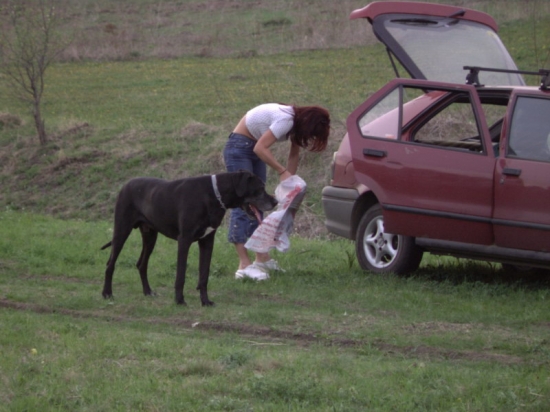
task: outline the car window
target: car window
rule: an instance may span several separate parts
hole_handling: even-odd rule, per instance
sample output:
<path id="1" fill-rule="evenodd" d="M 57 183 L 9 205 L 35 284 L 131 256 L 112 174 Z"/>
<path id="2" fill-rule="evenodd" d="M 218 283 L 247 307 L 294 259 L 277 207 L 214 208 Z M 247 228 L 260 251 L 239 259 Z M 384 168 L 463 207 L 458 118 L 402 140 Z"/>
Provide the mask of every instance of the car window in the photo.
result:
<path id="1" fill-rule="evenodd" d="M 482 103 L 482 106 L 484 113 L 485 118 L 488 125 L 492 141 L 496 143 L 499 142 L 501 133 L 503 120 L 506 113 L 507 106 L 500 104 L 486 104 Z"/>
<path id="2" fill-rule="evenodd" d="M 408 88 L 400 86 L 391 91 L 368 111 L 359 118 L 359 124 L 361 132 L 364 137 L 374 137 L 388 139 L 400 139 L 400 129 L 409 121 L 407 115 L 403 116 L 402 105 L 411 102 L 421 96 L 425 95 L 423 90 L 416 88 Z M 423 105 L 428 105 L 430 100 L 426 99 Z"/>
<path id="3" fill-rule="evenodd" d="M 486 152 L 480 137 L 478 123 L 471 103 L 470 94 L 464 91 L 442 90 L 425 90 L 417 86 L 399 85 L 373 106 L 359 118 L 359 125 L 363 137 L 399 140 L 404 140 L 420 144 L 449 149 L 478 153 Z"/>
<path id="4" fill-rule="evenodd" d="M 451 102 L 436 113 L 412 133 L 412 140 L 419 143 L 472 151 L 477 152 L 482 152 L 483 150 L 477 123 L 476 118 L 469 100 L 469 95 L 462 94 L 458 94 Z"/>
<path id="5" fill-rule="evenodd" d="M 368 137 L 391 138 L 396 139 L 398 135 L 400 92 L 398 87 L 388 94 L 367 112 L 359 118 L 359 125 L 361 132 L 364 137 Z"/>
<path id="6" fill-rule="evenodd" d="M 550 162 L 550 115 L 550 99 L 526 97 L 519 97 L 516 101 L 512 118 L 507 151 L 507 157 L 512 157 L 533 160 Z"/>
<path id="7" fill-rule="evenodd" d="M 496 32 L 481 23 L 459 19 L 403 14 L 386 14 L 377 17 L 373 25 L 374 31 L 381 40 L 393 53 L 413 78 L 456 83 L 465 83 L 467 72 L 462 68 L 466 66 L 475 66 L 511 70 L 518 69 Z M 496 85 L 523 85 L 524 81 L 520 74 L 484 72 L 480 76 L 480 80 L 483 84 Z"/>

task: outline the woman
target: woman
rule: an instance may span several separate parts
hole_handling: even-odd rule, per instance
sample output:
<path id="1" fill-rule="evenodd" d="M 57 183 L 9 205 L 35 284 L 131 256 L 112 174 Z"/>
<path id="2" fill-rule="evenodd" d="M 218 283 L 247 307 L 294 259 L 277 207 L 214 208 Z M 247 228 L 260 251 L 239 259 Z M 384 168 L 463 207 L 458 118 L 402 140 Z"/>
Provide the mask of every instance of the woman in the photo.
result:
<path id="1" fill-rule="evenodd" d="M 262 179 L 265 184 L 267 175 L 266 165 L 276 171 L 281 182 L 296 173 L 298 168 L 300 148 L 315 152 L 320 152 L 326 149 L 330 128 L 330 117 L 327 110 L 318 106 L 293 106 L 273 103 L 259 105 L 247 112 L 230 135 L 224 150 L 224 158 L 227 170 L 230 172 L 242 169 L 251 171 Z M 228 241 L 234 244 L 239 258 L 239 266 L 235 276 L 239 278 L 247 277 L 259 280 L 268 279 L 268 270 L 280 270 L 276 261 L 270 258 L 268 253 L 263 254 L 257 253 L 254 263 L 252 262 L 244 245 L 257 227 L 259 222 L 250 219 L 241 209 L 231 209 Z M 286 165 L 280 164 L 269 149 L 274 143 L 289 140 L 291 144 Z"/>

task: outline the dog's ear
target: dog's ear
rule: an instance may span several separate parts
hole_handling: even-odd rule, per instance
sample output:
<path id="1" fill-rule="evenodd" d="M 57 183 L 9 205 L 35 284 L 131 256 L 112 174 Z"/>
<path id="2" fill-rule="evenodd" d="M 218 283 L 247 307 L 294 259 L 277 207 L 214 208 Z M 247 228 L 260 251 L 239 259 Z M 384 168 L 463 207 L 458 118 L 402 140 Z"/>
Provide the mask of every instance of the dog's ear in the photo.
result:
<path id="1" fill-rule="evenodd" d="M 251 185 L 254 178 L 254 175 L 248 171 L 244 170 L 239 170 L 238 180 L 236 185 L 235 186 L 236 193 L 238 197 L 244 197 L 244 196 L 249 190 L 250 183 Z"/>

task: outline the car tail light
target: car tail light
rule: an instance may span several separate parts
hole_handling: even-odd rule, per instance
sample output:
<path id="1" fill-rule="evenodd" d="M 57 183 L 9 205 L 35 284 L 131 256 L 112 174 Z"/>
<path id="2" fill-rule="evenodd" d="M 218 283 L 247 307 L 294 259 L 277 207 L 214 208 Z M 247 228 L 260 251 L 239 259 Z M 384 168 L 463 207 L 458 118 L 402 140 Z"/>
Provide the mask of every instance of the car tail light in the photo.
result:
<path id="1" fill-rule="evenodd" d="M 334 152 L 333 155 L 331 164 L 330 169 L 330 178 L 331 182 L 333 181 L 335 173 L 335 168 L 337 152 Z"/>

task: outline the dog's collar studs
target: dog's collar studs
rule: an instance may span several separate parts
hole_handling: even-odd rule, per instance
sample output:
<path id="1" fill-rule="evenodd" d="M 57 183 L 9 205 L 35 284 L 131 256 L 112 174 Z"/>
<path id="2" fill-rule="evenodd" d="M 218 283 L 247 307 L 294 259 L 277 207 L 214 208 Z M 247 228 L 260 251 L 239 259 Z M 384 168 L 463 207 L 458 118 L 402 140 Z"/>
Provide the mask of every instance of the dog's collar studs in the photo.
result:
<path id="1" fill-rule="evenodd" d="M 218 188 L 217 183 L 216 175 L 211 175 L 212 184 L 215 195 L 219 202 L 221 206 L 224 210 L 228 210 L 227 209 L 222 200 L 221 195 Z"/>

